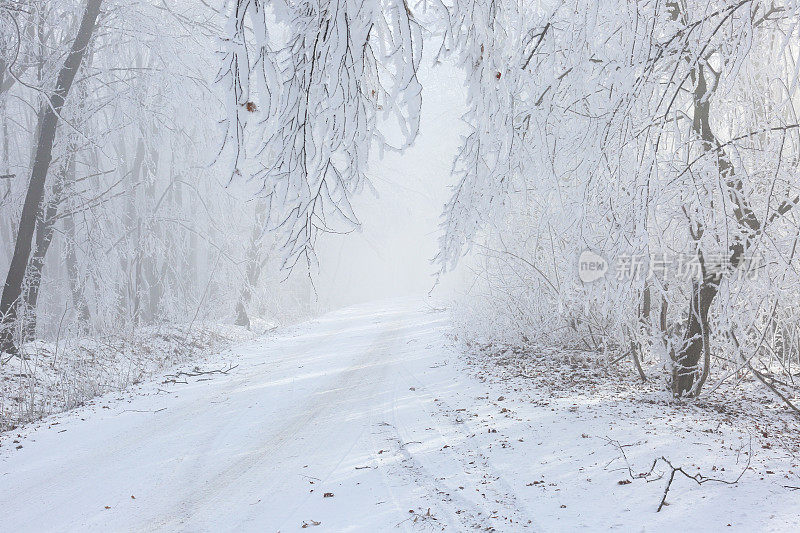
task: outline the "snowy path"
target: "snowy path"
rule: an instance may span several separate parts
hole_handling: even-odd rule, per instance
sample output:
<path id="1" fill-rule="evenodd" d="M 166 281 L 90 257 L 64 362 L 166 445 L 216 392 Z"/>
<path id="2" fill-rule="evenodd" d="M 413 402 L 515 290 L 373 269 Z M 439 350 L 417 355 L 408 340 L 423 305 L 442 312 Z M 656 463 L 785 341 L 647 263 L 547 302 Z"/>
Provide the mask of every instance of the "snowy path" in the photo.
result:
<path id="1" fill-rule="evenodd" d="M 517 530 L 534 524 L 482 453 L 465 444 L 477 430 L 446 402 L 465 387 L 450 366 L 445 313 L 422 309 L 418 305 L 368 306 L 337 312 L 277 336 L 236 349 L 237 368 L 228 374 L 188 379 L 189 384 L 154 385 L 150 394 L 126 400 L 102 399 L 98 405 L 49 420 L 21 436 L 21 450 L 4 440 L 0 453 L 0 529 L 6 531 L 84 530 L 291 531 L 307 527 L 336 531 L 483 529 Z"/>
<path id="2" fill-rule="evenodd" d="M 418 302 L 392 301 L 343 310 L 221 354 L 203 364 L 204 369 L 219 369 L 232 362 L 240 365 L 227 374 L 189 377 L 186 384 L 144 384 L 138 394 L 101 397 L 88 406 L 0 436 L 0 532 L 85 531 L 361 531 L 596 531 L 799 531 L 796 492 L 783 486 L 797 484 L 797 454 L 774 439 L 753 440 L 750 428 L 722 414 L 683 410 L 658 402 L 625 401 L 613 385 L 610 393 L 556 381 L 568 389 L 548 391 L 534 380 L 503 377 L 503 363 L 457 355 L 447 315 Z M 626 444 L 626 456 L 635 472 L 647 470 L 655 457 L 665 456 L 688 468 L 733 479 L 749 464 L 740 484 L 696 484 L 680 478 L 671 489 L 667 508 L 656 514 L 665 479 L 629 481 L 626 463 L 610 439 Z M 570 365 L 529 352 L 524 359 L 543 357 L 543 372 L 553 377 L 548 364 Z M 573 368 L 566 375 L 581 377 Z"/>

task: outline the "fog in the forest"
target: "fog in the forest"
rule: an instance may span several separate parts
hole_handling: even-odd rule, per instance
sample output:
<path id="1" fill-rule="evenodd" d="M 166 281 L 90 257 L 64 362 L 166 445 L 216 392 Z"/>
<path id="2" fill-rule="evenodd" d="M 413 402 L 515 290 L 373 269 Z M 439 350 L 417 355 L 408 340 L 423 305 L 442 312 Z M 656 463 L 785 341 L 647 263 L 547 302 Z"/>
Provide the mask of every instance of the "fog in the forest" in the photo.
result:
<path id="1" fill-rule="evenodd" d="M 465 132 L 462 116 L 466 107 L 463 72 L 447 64 L 432 68 L 429 61 L 421 68 L 420 76 L 423 86 L 432 88 L 424 92 L 419 136 L 413 146 L 403 152 L 386 151 L 381 155 L 374 151 L 367 174 L 376 193 L 367 190 L 353 202 L 363 228 L 347 235 L 325 235 L 321 239 L 318 251 L 321 267 L 313 276 L 320 303 L 328 308 L 388 297 L 433 295 L 447 298 L 453 292 L 460 274 L 451 272 L 440 276 L 441 267 L 433 262 L 438 249 L 443 207 L 449 198 L 453 182 L 450 171 L 461 137 Z"/>
<path id="2" fill-rule="evenodd" d="M 0 531 L 394 531 L 653 530 L 662 531 L 799 531 L 800 385 L 800 0 L 0 0 Z"/>

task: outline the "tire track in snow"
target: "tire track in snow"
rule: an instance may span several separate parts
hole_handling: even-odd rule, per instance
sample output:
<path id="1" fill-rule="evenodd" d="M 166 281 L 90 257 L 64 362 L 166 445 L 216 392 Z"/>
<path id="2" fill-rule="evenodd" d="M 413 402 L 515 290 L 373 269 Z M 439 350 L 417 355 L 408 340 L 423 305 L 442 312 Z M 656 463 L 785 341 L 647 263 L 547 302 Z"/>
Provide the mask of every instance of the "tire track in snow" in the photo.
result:
<path id="1" fill-rule="evenodd" d="M 370 372 L 381 369 L 386 364 L 379 355 L 387 350 L 387 345 L 398 334 L 399 328 L 382 331 L 368 349 L 346 369 L 338 373 L 333 381 L 320 387 L 309 396 L 314 400 L 304 405 L 284 422 L 277 431 L 266 429 L 264 434 L 269 436 L 244 456 L 227 464 L 224 469 L 205 481 L 197 494 L 187 495 L 177 515 L 162 517 L 150 525 L 157 527 L 179 528 L 190 525 L 192 518 L 214 510 L 228 499 L 232 488 L 246 479 L 252 484 L 254 478 L 264 482 L 259 488 L 259 492 L 267 494 L 276 489 L 281 480 L 268 470 L 273 465 L 282 463 L 289 464 L 293 458 L 313 455 L 314 450 L 339 450 L 343 442 L 341 436 L 333 433 L 318 435 L 313 423 L 327 415 L 331 418 L 335 418 L 337 408 L 372 391 L 381 383 L 382 379 L 368 379 Z M 348 450 L 361 435 L 351 435 L 352 440 Z M 297 438 L 304 430 L 309 433 L 302 439 Z M 347 454 L 345 449 L 339 461 Z M 246 415 L 240 412 L 239 419 Z M 295 507 L 303 505 L 301 500 Z"/>
<path id="2" fill-rule="evenodd" d="M 464 475 L 464 482 L 455 486 L 429 475 L 427 481 L 432 481 L 438 495 L 447 494 L 449 501 L 466 506 L 458 510 L 464 510 L 472 519 L 470 526 L 489 531 L 517 531 L 521 529 L 539 529 L 518 501 L 514 491 L 491 465 L 487 457 L 479 450 L 471 446 L 469 435 L 479 433 L 466 420 L 454 421 L 449 414 L 458 412 L 444 401 L 432 395 L 422 380 L 409 370 L 408 365 L 402 365 L 402 372 L 408 376 L 407 384 L 413 384 L 413 394 L 404 393 L 404 401 L 413 403 L 413 410 L 424 412 L 433 425 L 429 429 L 435 431 L 441 444 L 434 460 L 438 463 L 444 458 L 447 462 L 459 464 L 454 470 Z M 412 451 L 423 447 L 410 445 L 414 438 L 412 424 L 405 424 L 397 421 L 397 395 L 399 388 L 395 386 L 395 398 L 393 402 L 394 422 L 393 428 L 401 445 L 402 453 L 410 455 L 405 461 L 412 461 L 411 465 L 420 465 L 425 472 L 431 471 L 423 466 L 426 453 L 418 453 L 416 458 Z M 462 492 L 466 494 L 481 494 L 484 500 L 479 503 L 467 498 L 454 498 Z M 429 409 L 428 405 L 436 405 L 436 410 Z M 457 513 L 459 518 L 465 513 Z"/>

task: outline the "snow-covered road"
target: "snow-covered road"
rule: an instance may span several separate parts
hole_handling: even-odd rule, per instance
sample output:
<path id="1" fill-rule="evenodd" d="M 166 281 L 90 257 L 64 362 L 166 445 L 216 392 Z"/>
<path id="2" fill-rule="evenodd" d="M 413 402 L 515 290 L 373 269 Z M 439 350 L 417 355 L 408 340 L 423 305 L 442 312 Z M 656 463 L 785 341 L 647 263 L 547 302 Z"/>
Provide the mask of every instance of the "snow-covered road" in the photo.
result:
<path id="1" fill-rule="evenodd" d="M 458 388 L 458 380 L 450 369 L 445 313 L 414 304 L 364 306 L 338 312 L 256 343 L 240 347 L 226 357 L 240 365 L 228 374 L 187 378 L 188 384 L 154 385 L 149 394 L 125 399 L 103 398 L 94 406 L 51 419 L 20 437 L 22 448 L 4 441 L 0 470 L 1 529 L 6 531 L 87 530 L 289 531 L 299 529 L 375 531 L 391 529 L 491 528 L 512 529 L 533 525 L 510 491 L 481 455 L 460 448 L 459 444 L 476 430 L 445 403 L 447 396 Z M 224 357 L 205 367 L 223 367 Z"/>
<path id="2" fill-rule="evenodd" d="M 796 483 L 796 459 L 790 447 L 754 439 L 748 427 L 720 413 L 685 409 L 653 398 L 650 402 L 625 400 L 614 382 L 606 392 L 586 377 L 604 367 L 583 369 L 556 354 L 526 353 L 519 355 L 525 365 L 535 360 L 558 388 L 548 390 L 543 380 L 515 376 L 514 360 L 491 355 L 480 358 L 458 354 L 447 314 L 421 302 L 391 301 L 345 309 L 214 356 L 201 365 L 203 371 L 236 367 L 228 373 L 181 376 L 178 383 L 149 383 L 130 393 L 100 397 L 89 405 L 0 436 L 0 532 L 85 531 L 364 531 L 560 531 L 616 529 L 626 531 L 799 531 L 796 492 L 784 486 Z M 665 456 L 694 472 L 715 473 L 723 479 L 735 479 L 744 469 L 740 484 L 703 484 L 678 478 L 669 493 L 668 506 L 656 513 L 666 482 L 663 464 L 648 482 L 628 475 L 649 469 L 655 457 Z M 554 368 L 565 370 L 567 378 L 555 379 Z"/>

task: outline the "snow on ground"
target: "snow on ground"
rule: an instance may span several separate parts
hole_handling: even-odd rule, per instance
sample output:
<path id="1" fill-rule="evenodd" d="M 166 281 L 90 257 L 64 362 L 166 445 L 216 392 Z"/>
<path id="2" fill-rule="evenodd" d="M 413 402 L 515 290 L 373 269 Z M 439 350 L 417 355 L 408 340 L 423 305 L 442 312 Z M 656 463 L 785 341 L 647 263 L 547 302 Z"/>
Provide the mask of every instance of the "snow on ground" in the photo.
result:
<path id="1" fill-rule="evenodd" d="M 657 394 L 624 396 L 632 388 L 613 377 L 602 385 L 593 363 L 508 350 L 474 350 L 463 356 L 452 334 L 448 313 L 418 302 L 393 301 L 348 308 L 241 346 L 206 361 L 199 370 L 217 373 L 192 372 L 141 386 L 136 396 L 105 395 L 90 405 L 8 433 L 0 437 L 0 529 L 7 531 L 300 531 L 459 531 L 684 530 L 797 531 L 800 494 L 782 485 L 797 486 L 797 424 L 775 433 L 780 413 L 770 415 L 768 428 L 758 429 L 746 418 L 700 406 L 684 409 L 670 405 Z M 649 470 L 652 460 L 661 455 L 687 470 L 730 480 L 745 472 L 736 486 L 710 482 L 700 486 L 685 478 L 675 478 L 662 511 L 655 512 L 667 480 L 631 479 L 622 449 L 634 475 Z M 554 386 L 544 379 L 557 363 L 576 367 Z M 667 468 L 658 463 L 651 479 Z"/>
<path id="2" fill-rule="evenodd" d="M 113 391 L 120 393 L 176 365 L 197 361 L 235 343 L 254 338 L 254 334 L 242 327 L 219 324 L 183 324 L 141 327 L 124 335 L 120 334 L 97 337 L 76 337 L 60 338 L 55 342 L 33 341 L 21 346 L 21 357 L 6 357 L 0 365 L 0 431 L 8 430 L 51 414 L 67 410 L 83 405 L 98 395 Z"/>
<path id="3" fill-rule="evenodd" d="M 522 472 L 534 479 L 537 496 L 531 497 L 536 514 L 547 529 L 567 530 L 600 528 L 645 531 L 796 531 L 800 530 L 800 491 L 800 430 L 796 420 L 783 406 L 776 403 L 756 384 L 747 383 L 688 405 L 676 405 L 657 375 L 643 385 L 632 368 L 626 375 L 601 363 L 599 355 L 586 352 L 556 353 L 552 351 L 495 346 L 472 346 L 466 359 L 472 375 L 485 383 L 487 405 L 473 407 L 479 418 L 495 420 L 503 448 L 510 447 L 513 451 L 498 451 L 495 457 L 506 456 L 510 470 L 517 457 L 526 457 L 531 462 Z M 692 476 L 697 474 L 720 481 L 695 482 L 678 473 L 671 485 L 663 509 L 657 513 L 672 469 L 661 459 L 650 474 L 654 461 L 662 457 Z"/>

